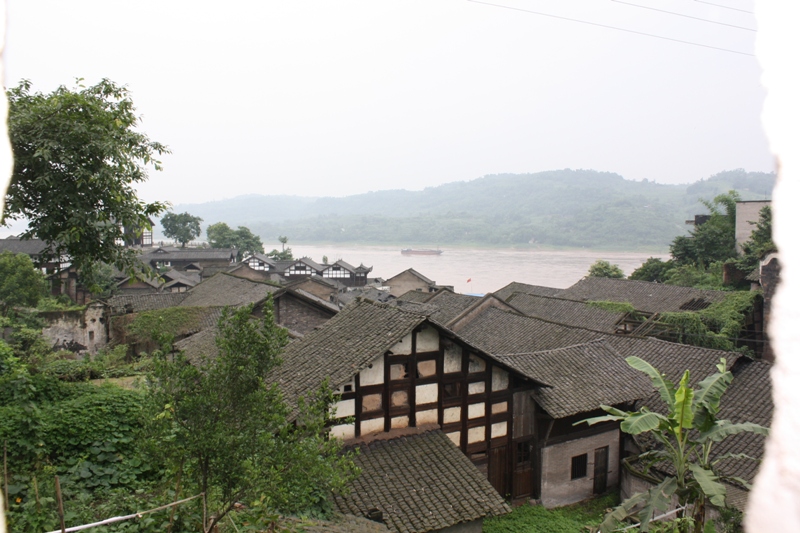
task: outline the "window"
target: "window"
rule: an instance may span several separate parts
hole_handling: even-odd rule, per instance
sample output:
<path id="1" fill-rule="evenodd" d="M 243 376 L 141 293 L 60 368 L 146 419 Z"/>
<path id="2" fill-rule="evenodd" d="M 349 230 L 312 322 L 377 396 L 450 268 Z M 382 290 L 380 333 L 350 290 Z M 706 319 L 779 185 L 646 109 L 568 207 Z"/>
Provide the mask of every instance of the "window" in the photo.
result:
<path id="1" fill-rule="evenodd" d="M 587 475 L 588 454 L 583 454 L 578 456 L 572 457 L 571 472 L 571 479 L 574 480 L 588 476 Z"/>
<path id="2" fill-rule="evenodd" d="M 461 396 L 461 383 L 455 382 L 456 383 L 444 384 L 443 389 L 443 398 L 447 399 L 448 398 L 455 398 Z"/>
<path id="3" fill-rule="evenodd" d="M 516 461 L 517 465 L 518 465 L 530 462 L 531 458 L 531 441 L 526 441 L 524 442 L 517 443 L 517 450 Z"/>

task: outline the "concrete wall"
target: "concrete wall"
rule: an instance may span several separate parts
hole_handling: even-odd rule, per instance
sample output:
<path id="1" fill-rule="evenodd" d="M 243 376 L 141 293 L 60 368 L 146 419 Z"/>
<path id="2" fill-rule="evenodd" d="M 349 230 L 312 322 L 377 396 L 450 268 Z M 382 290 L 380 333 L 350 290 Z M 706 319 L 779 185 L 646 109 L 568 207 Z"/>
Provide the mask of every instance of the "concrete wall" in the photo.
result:
<path id="1" fill-rule="evenodd" d="M 549 446 L 542 450 L 542 469 L 541 496 L 542 504 L 548 508 L 556 507 L 570 504 L 593 497 L 594 469 L 594 452 L 596 448 L 609 447 L 607 487 L 613 487 L 619 483 L 619 431 L 615 430 L 606 432 Z M 587 453 L 587 476 L 572 481 L 571 474 L 572 457 Z"/>
<path id="2" fill-rule="evenodd" d="M 51 342 L 54 350 L 67 350 L 80 354 L 94 355 L 108 344 L 105 311 L 105 307 L 98 304 L 90 305 L 83 311 L 45 312 L 41 315 L 47 320 L 48 326 L 42 330 L 43 337 Z"/>
<path id="3" fill-rule="evenodd" d="M 759 219 L 760 210 L 765 206 L 772 203 L 769 201 L 747 201 L 745 202 L 736 202 L 736 209 L 735 233 L 736 241 L 736 251 L 741 254 L 742 250 L 741 245 L 749 239 L 752 232 L 755 228 L 755 224 Z"/>
<path id="4" fill-rule="evenodd" d="M 429 285 L 418 277 L 408 272 L 404 272 L 386 281 L 386 285 L 390 286 L 390 294 L 393 296 L 398 297 L 409 291 L 414 291 L 429 292 Z"/>

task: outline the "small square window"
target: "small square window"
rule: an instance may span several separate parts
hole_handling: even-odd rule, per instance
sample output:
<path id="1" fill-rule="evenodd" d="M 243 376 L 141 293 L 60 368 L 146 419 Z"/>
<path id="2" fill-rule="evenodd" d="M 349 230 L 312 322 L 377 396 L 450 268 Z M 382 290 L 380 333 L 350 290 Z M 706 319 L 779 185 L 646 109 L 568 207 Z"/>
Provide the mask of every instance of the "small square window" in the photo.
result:
<path id="1" fill-rule="evenodd" d="M 572 457 L 571 472 L 571 479 L 574 480 L 588 476 L 587 475 L 588 454 L 583 454 L 578 456 Z"/>

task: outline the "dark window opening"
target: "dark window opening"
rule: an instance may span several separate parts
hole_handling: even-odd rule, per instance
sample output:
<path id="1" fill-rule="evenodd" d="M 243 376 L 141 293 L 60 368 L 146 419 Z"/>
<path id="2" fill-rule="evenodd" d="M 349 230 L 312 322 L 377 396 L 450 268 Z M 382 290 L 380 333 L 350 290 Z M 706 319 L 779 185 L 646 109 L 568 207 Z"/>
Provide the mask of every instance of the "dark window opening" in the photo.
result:
<path id="1" fill-rule="evenodd" d="M 345 384 L 343 388 L 343 392 L 352 392 L 353 388 L 352 384 Z"/>
<path id="2" fill-rule="evenodd" d="M 456 398 L 461 396 L 461 383 L 456 381 L 455 383 L 451 383 L 443 385 L 443 398 Z"/>
<path id="3" fill-rule="evenodd" d="M 517 450 L 516 461 L 518 465 L 525 463 L 530 462 L 531 458 L 531 446 L 529 441 L 524 442 L 517 443 Z"/>
<path id="4" fill-rule="evenodd" d="M 583 454 L 578 456 L 572 457 L 571 474 L 571 479 L 573 480 L 585 477 L 587 476 L 588 454 Z"/>

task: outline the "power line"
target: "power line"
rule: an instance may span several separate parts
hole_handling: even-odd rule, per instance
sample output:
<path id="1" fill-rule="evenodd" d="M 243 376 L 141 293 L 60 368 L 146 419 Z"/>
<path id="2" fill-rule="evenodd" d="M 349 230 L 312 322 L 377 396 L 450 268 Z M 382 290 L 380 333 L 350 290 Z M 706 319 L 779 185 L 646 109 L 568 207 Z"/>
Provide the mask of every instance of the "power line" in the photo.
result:
<path id="1" fill-rule="evenodd" d="M 530 10 L 497 4 L 476 0 L 466 0 L 469 2 L 500 8 L 523 12 L 552 18 L 580 23 L 593 26 L 625 32 L 685 44 L 721 51 L 748 56 L 753 56 L 754 54 L 693 42 L 637 31 L 578 19 Z"/>
<path id="2" fill-rule="evenodd" d="M 750 14 L 754 14 L 754 12 L 746 10 L 731 7 L 723 5 L 705 1 L 701 0 L 695 0 L 696 2 L 710 5 L 722 8 L 731 10 Z"/>
<path id="3" fill-rule="evenodd" d="M 666 10 L 664 10 L 638 4 L 626 2 L 621 0 L 610 0 L 614 2 L 626 5 L 654 11 L 673 15 L 723 26 L 755 32 L 756 30 L 751 28 L 739 26 L 693 16 Z"/>

